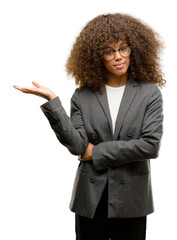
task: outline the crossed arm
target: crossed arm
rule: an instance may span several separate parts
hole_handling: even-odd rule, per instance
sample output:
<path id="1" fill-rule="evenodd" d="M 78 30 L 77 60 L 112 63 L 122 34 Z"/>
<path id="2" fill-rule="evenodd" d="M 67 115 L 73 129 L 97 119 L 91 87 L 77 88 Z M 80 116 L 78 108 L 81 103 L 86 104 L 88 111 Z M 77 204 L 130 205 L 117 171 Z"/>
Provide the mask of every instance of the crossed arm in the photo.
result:
<path id="1" fill-rule="evenodd" d="M 156 158 L 158 154 L 159 147 L 162 134 L 162 123 L 163 119 L 162 110 L 162 99 L 160 91 L 156 90 L 149 98 L 149 103 L 145 113 L 143 126 L 141 135 L 139 139 L 133 139 L 129 141 L 115 141 L 103 142 L 96 145 L 89 143 L 83 124 L 80 111 L 78 107 L 78 102 L 75 95 L 72 100 L 73 114 L 71 114 L 73 118 L 73 122 L 72 123 L 62 107 L 61 103 L 58 103 L 58 99 L 56 99 L 56 105 L 52 111 L 47 112 L 47 109 L 43 109 L 46 114 L 51 114 L 51 118 L 48 116 L 49 121 L 51 120 L 51 125 L 60 142 L 68 148 L 70 152 L 75 155 L 79 155 L 79 161 L 88 161 L 93 160 L 94 165 L 97 170 L 110 167 L 117 167 L 121 165 L 150 158 Z M 29 93 L 46 98 L 48 101 L 52 100 L 57 97 L 50 89 L 43 86 L 33 81 L 34 88 L 22 88 L 14 85 L 14 87 L 24 93 Z"/>

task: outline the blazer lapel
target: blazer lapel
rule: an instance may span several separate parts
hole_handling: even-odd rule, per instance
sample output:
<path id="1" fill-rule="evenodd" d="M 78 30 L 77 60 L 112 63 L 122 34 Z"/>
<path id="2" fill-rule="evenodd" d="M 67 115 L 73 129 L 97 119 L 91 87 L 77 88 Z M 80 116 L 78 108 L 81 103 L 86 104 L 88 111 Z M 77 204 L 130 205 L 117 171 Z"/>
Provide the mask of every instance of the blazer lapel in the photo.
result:
<path id="1" fill-rule="evenodd" d="M 103 91 L 101 95 L 98 93 L 96 93 L 96 95 L 101 106 L 107 118 L 110 128 L 112 134 L 113 136 L 112 127 L 112 121 L 109 108 L 107 96 L 106 89 L 105 85 L 103 88 Z"/>
<path id="2" fill-rule="evenodd" d="M 118 135 L 120 131 L 122 124 L 127 113 L 132 103 L 137 91 L 135 86 L 139 84 L 138 83 L 134 81 L 128 81 L 126 86 L 124 92 L 121 103 L 119 108 L 118 115 L 116 120 L 115 129 L 113 137 L 113 140 L 117 140 Z"/>

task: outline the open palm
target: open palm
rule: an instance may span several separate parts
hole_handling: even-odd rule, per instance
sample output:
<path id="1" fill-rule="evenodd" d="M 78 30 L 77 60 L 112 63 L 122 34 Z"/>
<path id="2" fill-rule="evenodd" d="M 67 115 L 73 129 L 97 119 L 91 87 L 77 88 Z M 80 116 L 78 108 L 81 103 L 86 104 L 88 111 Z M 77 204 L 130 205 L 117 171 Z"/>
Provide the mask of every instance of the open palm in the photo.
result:
<path id="1" fill-rule="evenodd" d="M 39 84 L 39 83 L 33 81 L 32 84 L 36 87 L 34 88 L 26 88 L 15 85 L 13 87 L 18 90 L 19 90 L 24 93 L 33 94 L 44 98 L 48 100 L 51 100 L 56 97 L 56 96 L 51 89 L 48 88 Z"/>

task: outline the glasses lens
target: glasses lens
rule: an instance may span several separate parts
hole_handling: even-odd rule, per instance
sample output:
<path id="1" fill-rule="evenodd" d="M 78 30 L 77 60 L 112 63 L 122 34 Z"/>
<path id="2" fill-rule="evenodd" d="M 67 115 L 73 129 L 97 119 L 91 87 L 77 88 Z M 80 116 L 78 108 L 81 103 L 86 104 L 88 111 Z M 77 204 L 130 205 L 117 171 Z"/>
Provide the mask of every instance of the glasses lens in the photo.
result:
<path id="1" fill-rule="evenodd" d="M 131 52 L 131 48 L 128 46 L 126 47 L 124 47 L 120 49 L 120 52 L 121 56 L 125 57 L 129 56 Z"/>
<path id="2" fill-rule="evenodd" d="M 131 48 L 128 46 L 124 47 L 123 47 L 118 50 L 109 50 L 105 52 L 103 56 L 106 61 L 109 61 L 114 59 L 115 57 L 115 51 L 119 51 L 119 52 L 122 57 L 126 57 L 130 55 L 131 51 Z"/>
<path id="3" fill-rule="evenodd" d="M 108 50 L 110 51 L 106 51 L 104 54 L 105 61 L 106 59 L 108 61 L 113 59 L 115 54 L 114 50 Z"/>

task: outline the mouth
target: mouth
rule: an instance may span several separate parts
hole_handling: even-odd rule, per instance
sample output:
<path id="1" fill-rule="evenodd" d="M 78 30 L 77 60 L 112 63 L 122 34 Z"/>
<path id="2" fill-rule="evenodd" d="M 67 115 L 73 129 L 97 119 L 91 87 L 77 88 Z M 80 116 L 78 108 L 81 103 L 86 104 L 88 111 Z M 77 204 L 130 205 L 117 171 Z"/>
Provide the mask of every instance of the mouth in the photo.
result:
<path id="1" fill-rule="evenodd" d="M 125 63 L 120 63 L 118 64 L 119 63 L 113 65 L 113 66 L 118 69 L 119 69 L 123 68 Z"/>

